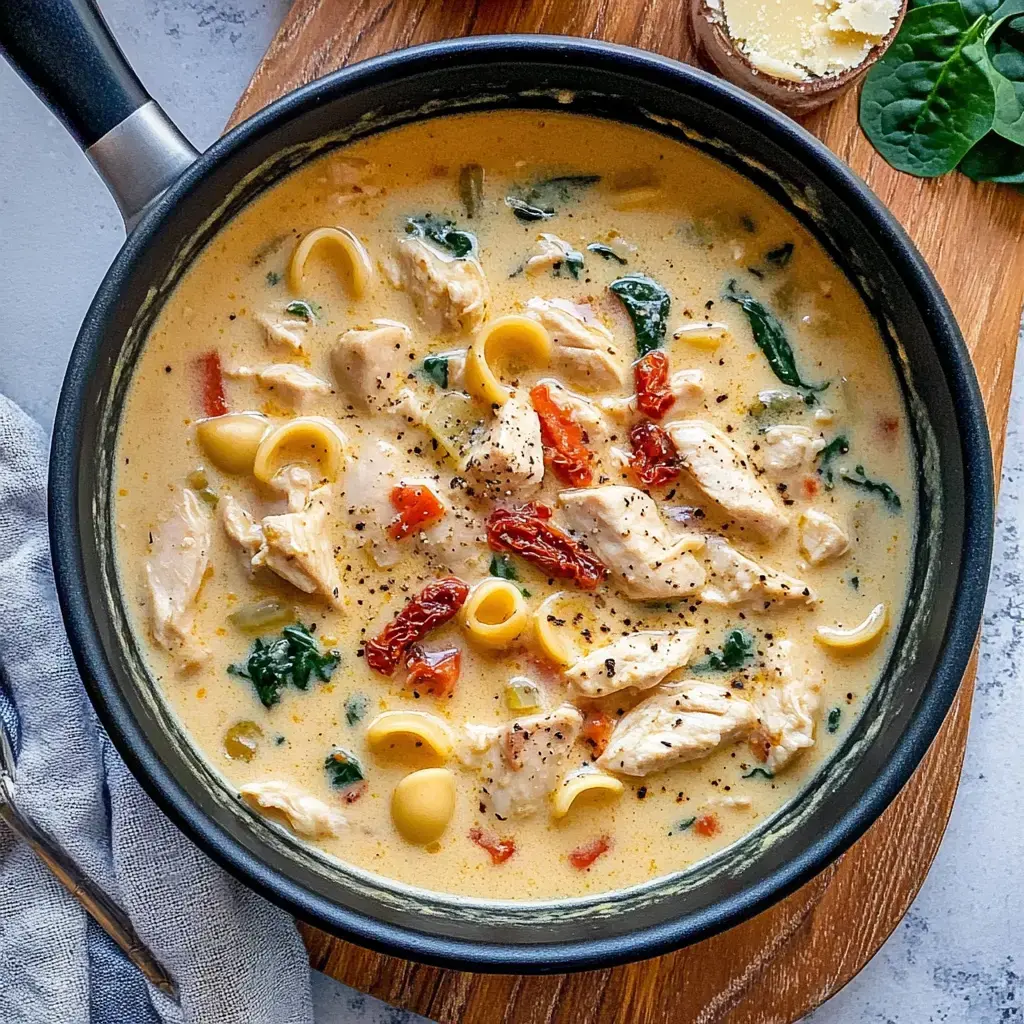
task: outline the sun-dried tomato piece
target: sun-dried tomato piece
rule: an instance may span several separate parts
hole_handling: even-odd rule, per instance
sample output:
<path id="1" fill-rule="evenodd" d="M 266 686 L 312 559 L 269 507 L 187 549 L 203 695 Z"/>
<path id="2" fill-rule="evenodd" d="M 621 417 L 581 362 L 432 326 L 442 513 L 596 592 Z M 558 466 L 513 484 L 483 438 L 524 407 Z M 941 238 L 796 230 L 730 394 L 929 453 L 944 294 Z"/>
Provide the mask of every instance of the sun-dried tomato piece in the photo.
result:
<path id="1" fill-rule="evenodd" d="M 695 832 L 705 837 L 712 837 L 716 835 L 722 830 L 717 816 L 713 813 L 709 813 L 699 816 L 693 825 Z"/>
<path id="2" fill-rule="evenodd" d="M 228 412 L 223 379 L 220 356 L 216 351 L 211 351 L 199 357 L 197 361 L 202 378 L 203 394 L 203 407 L 206 417 L 222 416 Z"/>
<path id="3" fill-rule="evenodd" d="M 401 540 L 421 526 L 431 525 L 441 520 L 445 514 L 445 506 L 435 493 L 426 485 L 400 485 L 393 488 L 390 494 L 390 499 L 398 514 L 391 522 L 386 530 L 393 540 Z"/>
<path id="4" fill-rule="evenodd" d="M 550 507 L 537 503 L 532 503 L 520 508 L 498 508 L 491 512 L 486 522 L 488 543 L 493 550 L 518 554 L 537 566 L 549 576 L 573 580 L 583 590 L 593 590 L 604 578 L 608 571 L 593 555 L 572 538 L 547 522 L 552 514 Z"/>
<path id="5" fill-rule="evenodd" d="M 669 362 L 665 353 L 657 349 L 648 353 L 634 365 L 634 378 L 637 406 L 640 412 L 654 420 L 659 420 L 677 400 L 669 385 Z"/>
<path id="6" fill-rule="evenodd" d="M 819 493 L 820 485 L 818 478 L 814 476 L 805 476 L 802 483 L 805 496 L 810 498 L 815 496 Z"/>
<path id="7" fill-rule="evenodd" d="M 461 650 L 455 647 L 438 650 L 428 650 L 417 644 L 411 647 L 406 658 L 406 667 L 408 671 L 406 687 L 420 693 L 424 693 L 439 697 L 447 696 L 453 691 L 460 672 L 461 664 Z"/>
<path id="8" fill-rule="evenodd" d="M 608 836 L 600 836 L 594 840 L 571 851 L 568 858 L 573 867 L 579 870 L 584 870 L 588 868 L 602 855 L 610 849 L 610 840 Z"/>
<path id="9" fill-rule="evenodd" d="M 502 839 L 478 827 L 472 827 L 469 832 L 469 838 L 489 853 L 493 864 L 497 865 L 506 862 L 515 852 L 515 842 L 513 838 Z"/>
<path id="10" fill-rule="evenodd" d="M 591 747 L 593 751 L 592 757 L 597 758 L 603 753 L 607 746 L 614 728 L 614 720 L 606 712 L 599 710 L 590 710 L 585 717 L 582 732 L 582 737 L 585 743 Z"/>
<path id="11" fill-rule="evenodd" d="M 364 648 L 364 656 L 370 668 L 384 675 L 390 676 L 411 647 L 423 639 L 430 631 L 447 622 L 460 610 L 469 593 L 469 586 L 457 577 L 451 576 L 430 582 L 399 611 L 378 636 L 368 641 Z"/>
<path id="12" fill-rule="evenodd" d="M 576 487 L 589 486 L 593 478 L 592 464 L 593 454 L 585 445 L 582 429 L 569 412 L 561 408 L 552 400 L 548 386 L 541 384 L 534 387 L 530 393 L 531 402 L 540 422 L 545 461 L 562 481 Z"/>
<path id="13" fill-rule="evenodd" d="M 679 476 L 678 453 L 671 439 L 662 428 L 647 420 L 643 420 L 635 425 L 630 431 L 630 440 L 633 451 L 630 460 L 631 469 L 640 483 L 648 487 L 661 486 L 676 480 Z"/>

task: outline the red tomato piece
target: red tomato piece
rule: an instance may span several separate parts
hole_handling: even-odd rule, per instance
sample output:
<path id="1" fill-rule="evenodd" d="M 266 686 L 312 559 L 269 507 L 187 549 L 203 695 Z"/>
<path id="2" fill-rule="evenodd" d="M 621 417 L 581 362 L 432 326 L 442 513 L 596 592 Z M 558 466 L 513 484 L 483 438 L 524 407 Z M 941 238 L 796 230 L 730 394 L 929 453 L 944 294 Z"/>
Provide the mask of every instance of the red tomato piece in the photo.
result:
<path id="1" fill-rule="evenodd" d="M 697 818 L 694 824 L 694 830 L 703 837 L 712 837 L 716 835 L 722 830 L 717 816 L 713 813 L 708 813 Z"/>
<path id="2" fill-rule="evenodd" d="M 417 644 L 411 647 L 406 658 L 406 667 L 408 671 L 406 682 L 407 688 L 438 697 L 445 697 L 452 693 L 459 675 L 461 666 L 461 650 L 455 647 L 438 650 L 428 650 Z"/>
<path id="3" fill-rule="evenodd" d="M 536 565 L 549 576 L 573 580 L 583 590 L 593 590 L 604 578 L 608 571 L 593 555 L 572 538 L 547 522 L 552 514 L 550 507 L 537 503 L 532 503 L 520 508 L 499 508 L 490 513 L 486 523 L 488 543 L 494 551 L 516 553 Z"/>
<path id="4" fill-rule="evenodd" d="M 609 836 L 600 836 L 594 840 L 575 849 L 568 856 L 569 860 L 573 867 L 579 870 L 584 870 L 588 868 L 602 855 L 610 849 L 611 842 Z"/>
<path id="5" fill-rule="evenodd" d="M 820 489 L 820 484 L 818 478 L 814 476 L 806 476 L 803 480 L 803 488 L 804 492 L 807 497 L 813 497 L 817 495 Z"/>
<path id="6" fill-rule="evenodd" d="M 407 603 L 378 635 L 365 644 L 364 655 L 370 668 L 389 677 L 413 645 L 421 640 L 433 629 L 445 623 L 455 616 L 467 599 L 469 591 L 468 585 L 458 578 L 453 576 L 433 581 Z"/>
<path id="7" fill-rule="evenodd" d="M 508 860 L 515 852 L 515 842 L 513 838 L 502 839 L 478 827 L 472 827 L 469 832 L 470 839 L 489 853 L 493 864 L 501 864 Z"/>
<path id="8" fill-rule="evenodd" d="M 393 488 L 390 494 L 390 499 L 398 514 L 388 526 L 387 531 L 392 540 L 401 540 L 422 526 L 431 525 L 441 520 L 445 514 L 445 506 L 434 492 L 426 485 L 400 485 Z"/>
<path id="9" fill-rule="evenodd" d="M 586 446 L 582 429 L 569 412 L 561 408 L 552 400 L 548 386 L 542 384 L 534 387 L 530 393 L 531 402 L 540 420 L 542 443 L 546 462 L 561 480 L 575 487 L 589 486 L 593 478 L 592 466 L 593 454 Z"/>
<path id="10" fill-rule="evenodd" d="M 198 357 L 198 364 L 202 377 L 204 414 L 209 418 L 226 414 L 228 410 L 225 393 L 220 357 L 215 350 Z"/>
<path id="11" fill-rule="evenodd" d="M 648 353 L 634 365 L 634 377 L 637 406 L 642 413 L 653 420 L 659 420 L 671 407 L 676 399 L 669 386 L 669 362 L 666 354 L 658 349 Z"/>
<path id="12" fill-rule="evenodd" d="M 593 750 L 593 758 L 599 757 L 606 748 L 614 728 L 614 719 L 602 710 L 590 710 L 585 717 L 582 732 L 582 738 Z"/>
<path id="13" fill-rule="evenodd" d="M 630 442 L 633 450 L 630 459 L 631 469 L 641 484 L 648 487 L 661 486 L 676 480 L 679 476 L 678 454 L 671 439 L 663 429 L 648 420 L 643 420 L 635 425 L 630 431 Z"/>

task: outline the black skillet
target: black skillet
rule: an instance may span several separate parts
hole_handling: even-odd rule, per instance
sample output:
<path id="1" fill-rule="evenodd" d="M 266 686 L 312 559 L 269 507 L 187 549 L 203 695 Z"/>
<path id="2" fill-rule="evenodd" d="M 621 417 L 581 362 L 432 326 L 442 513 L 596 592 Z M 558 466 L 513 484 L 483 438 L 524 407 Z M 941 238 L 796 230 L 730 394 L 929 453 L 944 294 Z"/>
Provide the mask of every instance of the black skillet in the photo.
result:
<path id="1" fill-rule="evenodd" d="M 57 412 L 50 465 L 50 529 L 54 564 L 66 626 L 89 694 L 120 752 L 150 794 L 194 841 L 247 884 L 307 921 L 372 948 L 451 967 L 503 971 L 561 971 L 608 965 L 654 955 L 710 935 L 761 911 L 811 878 L 861 835 L 906 782 L 942 723 L 966 666 L 981 618 L 994 526 L 992 463 L 984 410 L 973 368 L 951 311 L 919 253 L 879 200 L 826 148 L 793 122 L 733 87 L 690 67 L 644 52 L 582 39 L 530 36 L 471 38 L 423 46 L 360 63 L 295 91 L 254 116 L 199 155 L 183 139 L 131 72 L 90 0 L 4 0 L 0 5 L 0 44 L 77 138 L 120 203 L 131 232 L 100 287 L 74 347 Z M 840 750 L 802 795 L 749 836 L 685 873 L 587 900 L 518 904 L 453 898 L 408 888 L 338 864 L 301 845 L 244 808 L 205 764 L 161 703 L 129 629 L 115 573 L 110 487 L 118 413 L 148 328 L 188 264 L 223 224 L 263 189 L 327 149 L 383 128 L 450 112 L 511 107 L 578 112 L 633 124 L 690 142 L 753 180 L 807 225 L 860 290 L 886 337 L 904 392 L 920 463 L 916 552 L 907 613 L 883 680 Z"/>

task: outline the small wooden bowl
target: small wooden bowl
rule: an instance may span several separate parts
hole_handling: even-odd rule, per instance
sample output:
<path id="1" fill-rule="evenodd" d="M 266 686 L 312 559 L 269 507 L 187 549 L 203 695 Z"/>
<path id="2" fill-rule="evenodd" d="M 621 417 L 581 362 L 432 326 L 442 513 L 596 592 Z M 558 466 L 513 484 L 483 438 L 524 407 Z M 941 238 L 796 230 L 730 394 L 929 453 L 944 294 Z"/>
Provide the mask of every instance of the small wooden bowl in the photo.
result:
<path id="1" fill-rule="evenodd" d="M 871 65 L 883 55 L 898 32 L 908 7 L 908 0 L 902 0 L 899 12 L 890 31 L 867 55 L 858 65 L 837 74 L 800 81 L 793 81 L 777 77 L 755 67 L 727 32 L 725 16 L 720 1 L 715 7 L 706 0 L 688 0 L 688 17 L 698 59 L 706 68 L 791 115 L 805 114 L 831 102 L 863 76 Z"/>

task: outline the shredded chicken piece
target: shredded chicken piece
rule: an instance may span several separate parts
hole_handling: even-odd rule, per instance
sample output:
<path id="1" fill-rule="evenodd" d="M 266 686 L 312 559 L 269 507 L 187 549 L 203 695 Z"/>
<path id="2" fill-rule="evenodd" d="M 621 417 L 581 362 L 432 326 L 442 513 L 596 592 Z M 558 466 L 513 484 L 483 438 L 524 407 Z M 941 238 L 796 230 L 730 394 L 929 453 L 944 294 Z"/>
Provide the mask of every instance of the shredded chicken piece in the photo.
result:
<path id="1" fill-rule="evenodd" d="M 184 489 L 171 514 L 152 531 L 151 553 L 145 565 L 151 610 L 152 634 L 160 645 L 177 656 L 181 669 L 192 669 L 208 656 L 191 634 L 193 606 L 209 563 L 209 552 L 211 541 L 211 518 L 207 509 L 192 490 Z"/>
<path id="2" fill-rule="evenodd" d="M 254 568 L 265 566 L 305 593 L 319 593 L 336 607 L 341 607 L 341 584 L 328 531 L 327 489 L 321 489 L 312 493 L 308 507 L 301 511 L 266 517 L 262 520 L 263 545 L 251 561 Z"/>
<path id="3" fill-rule="evenodd" d="M 788 524 L 787 517 L 777 504 L 769 489 L 757 478 L 744 452 L 723 433 L 709 423 L 697 420 L 682 420 L 667 424 L 665 428 L 679 453 L 680 462 L 699 488 L 737 523 L 751 528 L 770 540 L 775 540 Z"/>
<path id="4" fill-rule="evenodd" d="M 672 374 L 669 379 L 669 388 L 676 400 L 666 415 L 670 418 L 673 414 L 691 412 L 704 401 L 705 389 L 705 375 L 700 369 L 683 369 Z M 620 422 L 629 422 L 641 416 L 637 406 L 636 395 L 625 397 L 610 397 L 601 399 L 600 406 L 603 411 Z"/>
<path id="5" fill-rule="evenodd" d="M 718 537 L 707 537 L 706 552 L 710 568 L 707 585 L 702 592 L 701 598 L 710 603 L 729 606 L 748 604 L 755 610 L 764 610 L 776 601 L 789 601 L 806 604 L 814 603 L 816 597 L 805 582 L 784 573 L 769 568 L 744 555 Z"/>
<path id="6" fill-rule="evenodd" d="M 471 449 L 467 464 L 467 470 L 476 474 L 491 491 L 509 496 L 523 495 L 532 491 L 542 482 L 544 474 L 544 460 L 540 422 L 525 393 L 515 392 L 498 411 L 495 421 L 481 441 Z"/>
<path id="7" fill-rule="evenodd" d="M 703 540 L 691 534 L 678 534 L 662 520 L 655 501 L 641 491 L 628 486 L 606 485 L 597 487 L 565 490 L 559 493 L 559 505 L 563 516 L 571 531 L 586 542 L 598 559 L 619 579 L 627 596 L 636 599 L 679 599 L 697 591 L 705 583 L 705 574 L 691 552 L 703 547 Z"/>
<path id="8" fill-rule="evenodd" d="M 646 690 L 661 683 L 670 673 L 685 666 L 692 656 L 697 638 L 696 629 L 682 629 L 671 631 L 638 631 L 590 651 L 565 671 L 575 696 L 594 698 L 630 687 L 640 690 Z"/>
<path id="9" fill-rule="evenodd" d="M 304 344 L 304 336 L 307 325 L 305 321 L 298 319 L 273 317 L 267 314 L 258 314 L 255 318 L 264 331 L 268 344 L 289 348 L 294 351 L 300 351 Z"/>
<path id="10" fill-rule="evenodd" d="M 588 309 L 562 299 L 547 300 L 533 297 L 527 304 L 526 315 L 540 322 L 551 335 L 553 346 L 553 355 L 550 370 L 575 385 L 594 391 L 605 390 L 622 386 L 625 381 L 624 359 L 615 345 L 611 332 L 598 322 L 587 318 Z"/>
<path id="11" fill-rule="evenodd" d="M 757 726 L 750 736 L 751 746 L 772 773 L 776 773 L 783 768 L 800 752 L 814 745 L 815 716 L 820 706 L 820 680 L 807 667 L 798 677 L 794 672 L 791 660 L 793 642 L 784 640 L 777 643 L 771 670 L 778 685 L 753 701 L 757 717 Z"/>
<path id="12" fill-rule="evenodd" d="M 392 397 L 407 377 L 409 364 L 407 351 L 412 340 L 412 332 L 407 326 L 396 321 L 376 319 L 372 328 L 350 330 L 341 335 L 331 351 L 331 363 L 335 378 L 341 391 L 352 406 L 362 411 L 372 411 L 383 407 Z"/>
<path id="13" fill-rule="evenodd" d="M 764 433 L 762 448 L 763 453 L 762 460 L 763 466 L 766 471 L 778 473 L 800 469 L 808 469 L 813 465 L 816 455 L 825 447 L 826 441 L 806 427 L 784 424 L 770 427 Z"/>
<path id="14" fill-rule="evenodd" d="M 848 536 L 838 523 L 827 514 L 815 509 L 807 509 L 801 516 L 798 524 L 800 548 L 811 565 L 818 565 L 843 555 L 849 548 L 850 544 Z"/>
<path id="15" fill-rule="evenodd" d="M 347 820 L 341 812 L 289 782 L 277 780 L 268 780 L 244 784 L 239 791 L 242 797 L 257 809 L 284 817 L 294 832 L 303 837 L 313 839 L 338 837 L 347 825 Z"/>
<path id="16" fill-rule="evenodd" d="M 490 290 L 483 270 L 475 259 L 458 259 L 446 257 L 417 238 L 406 238 L 398 243 L 398 258 L 403 286 L 411 293 L 420 315 L 432 328 L 457 333 L 472 331 L 483 320 L 490 297 Z"/>
<path id="17" fill-rule="evenodd" d="M 219 506 L 222 523 L 229 538 L 237 544 L 250 561 L 262 547 L 264 540 L 262 528 L 249 511 L 244 508 L 232 495 L 222 497 Z"/>
<path id="18" fill-rule="evenodd" d="M 551 712 L 520 718 L 506 725 L 494 727 L 471 723 L 465 726 L 466 741 L 459 755 L 464 763 L 477 769 L 483 779 L 481 790 L 494 812 L 500 819 L 531 814 L 540 808 L 548 795 L 557 784 L 583 723 L 582 714 L 572 704 L 563 704 Z"/>
<path id="19" fill-rule="evenodd" d="M 736 695 L 734 690 L 718 685 L 690 679 L 664 684 L 619 720 L 605 750 L 596 762 L 598 766 L 614 772 L 636 776 L 643 776 L 678 763 L 705 757 L 721 745 L 744 737 L 756 724 L 756 716 L 750 702 Z"/>
<path id="20" fill-rule="evenodd" d="M 530 276 L 538 275 L 563 264 L 571 257 L 577 258 L 582 266 L 582 255 L 567 242 L 551 233 L 541 233 L 538 238 L 537 253 L 526 260 L 525 269 L 526 274 Z"/>
<path id="21" fill-rule="evenodd" d="M 281 363 L 259 368 L 241 366 L 227 371 L 228 376 L 236 378 L 254 378 L 262 387 L 275 392 L 289 402 L 299 405 L 303 404 L 309 396 L 327 394 L 331 393 L 331 385 L 307 370 L 293 364 Z"/>

